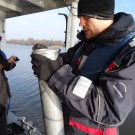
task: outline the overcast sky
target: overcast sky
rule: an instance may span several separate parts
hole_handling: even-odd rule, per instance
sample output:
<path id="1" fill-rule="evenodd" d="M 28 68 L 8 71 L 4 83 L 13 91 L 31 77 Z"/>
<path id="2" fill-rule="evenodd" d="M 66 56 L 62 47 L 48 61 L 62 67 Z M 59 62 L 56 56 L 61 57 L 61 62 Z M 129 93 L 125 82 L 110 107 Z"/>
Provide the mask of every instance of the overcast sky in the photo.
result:
<path id="1" fill-rule="evenodd" d="M 39 39 L 58 40 L 60 40 L 64 41 L 65 36 L 64 32 L 66 27 L 66 22 L 64 16 L 60 15 L 57 14 L 60 13 L 64 13 L 68 15 L 69 13 L 68 9 L 66 8 L 59 8 L 61 9 L 57 9 L 43 12 L 30 15 L 20 16 L 22 17 L 16 17 L 8 19 L 6 19 L 6 38 L 9 39 L 26 39 L 30 38 Z M 121 11 L 129 13 L 131 13 L 134 17 L 135 19 L 135 0 L 116 0 L 116 4 L 115 13 Z"/>

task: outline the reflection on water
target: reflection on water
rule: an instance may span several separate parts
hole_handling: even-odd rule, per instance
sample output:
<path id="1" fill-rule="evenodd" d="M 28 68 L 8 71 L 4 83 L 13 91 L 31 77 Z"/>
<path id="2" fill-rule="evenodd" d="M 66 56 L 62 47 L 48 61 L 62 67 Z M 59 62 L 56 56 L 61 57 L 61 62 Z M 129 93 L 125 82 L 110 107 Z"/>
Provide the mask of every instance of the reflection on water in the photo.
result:
<path id="1" fill-rule="evenodd" d="M 13 71 L 7 72 L 7 77 L 8 77 L 12 95 L 10 109 L 15 111 L 13 112 L 19 116 L 24 116 L 28 118 L 28 120 L 33 121 L 34 125 L 34 126 L 38 127 L 41 132 L 44 133 L 43 123 L 42 112 L 40 101 L 39 89 L 38 84 L 37 78 L 33 75 L 33 72 L 31 66 L 31 60 L 30 55 L 32 50 L 31 48 L 33 47 L 29 46 L 12 45 L 8 45 L 5 51 L 8 57 L 13 54 L 17 56 L 20 60 L 17 64 L 17 66 L 12 70 Z M 134 126 L 135 122 L 135 109 L 134 109 L 127 119 L 125 123 L 121 128 L 120 126 L 120 135 L 133 135 L 135 134 L 135 130 Z"/>

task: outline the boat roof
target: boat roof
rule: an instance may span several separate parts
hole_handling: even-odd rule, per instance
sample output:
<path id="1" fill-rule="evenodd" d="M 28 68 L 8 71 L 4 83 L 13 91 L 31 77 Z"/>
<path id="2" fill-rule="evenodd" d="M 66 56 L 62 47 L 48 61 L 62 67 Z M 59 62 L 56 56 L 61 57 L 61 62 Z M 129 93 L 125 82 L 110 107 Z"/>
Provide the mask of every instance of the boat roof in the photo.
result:
<path id="1" fill-rule="evenodd" d="M 0 0 L 0 19 L 3 18 L 5 19 L 8 18 L 19 16 L 35 13 L 45 11 L 56 9 L 68 6 L 70 5 L 72 1 L 70 0 Z"/>

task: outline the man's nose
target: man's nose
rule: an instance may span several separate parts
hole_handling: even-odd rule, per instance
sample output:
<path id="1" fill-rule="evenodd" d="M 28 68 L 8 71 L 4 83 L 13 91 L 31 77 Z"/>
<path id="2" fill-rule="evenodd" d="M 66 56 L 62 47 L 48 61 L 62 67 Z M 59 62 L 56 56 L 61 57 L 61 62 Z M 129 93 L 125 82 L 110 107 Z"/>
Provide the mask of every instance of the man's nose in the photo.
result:
<path id="1" fill-rule="evenodd" d="M 86 22 L 83 18 L 80 17 L 79 27 L 80 26 L 82 27 L 85 26 Z"/>

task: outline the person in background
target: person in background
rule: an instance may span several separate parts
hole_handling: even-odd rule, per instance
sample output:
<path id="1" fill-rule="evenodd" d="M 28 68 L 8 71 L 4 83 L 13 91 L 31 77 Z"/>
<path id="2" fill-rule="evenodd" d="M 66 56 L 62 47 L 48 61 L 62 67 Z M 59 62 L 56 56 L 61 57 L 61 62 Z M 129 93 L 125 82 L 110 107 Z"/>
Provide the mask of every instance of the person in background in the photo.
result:
<path id="1" fill-rule="evenodd" d="M 59 54 L 56 60 L 51 60 L 43 56 L 36 54 L 31 54 L 32 61 L 32 67 L 36 76 L 41 79 L 45 81 L 48 85 L 58 96 L 61 100 L 63 104 L 63 110 L 65 122 L 65 131 L 66 135 L 119 135 L 117 127 L 121 125 L 132 110 L 135 104 L 135 41 L 133 40 L 135 36 L 135 22 L 132 15 L 122 12 L 114 14 L 115 2 L 114 0 L 79 0 L 78 7 L 78 16 L 80 20 L 80 26 L 82 27 L 82 31 L 78 35 L 80 42 L 76 45 L 68 50 L 67 52 Z"/>
<path id="2" fill-rule="evenodd" d="M 8 80 L 5 74 L 5 71 L 9 71 L 13 69 L 16 65 L 16 56 L 14 56 L 14 55 L 10 57 L 7 59 L 5 54 L 1 49 L 0 52 L 0 135 L 8 135 L 7 126 L 7 103 L 9 99 L 11 96 L 9 87 Z M 3 37 L 0 37 L 0 42 L 2 38 Z"/>

